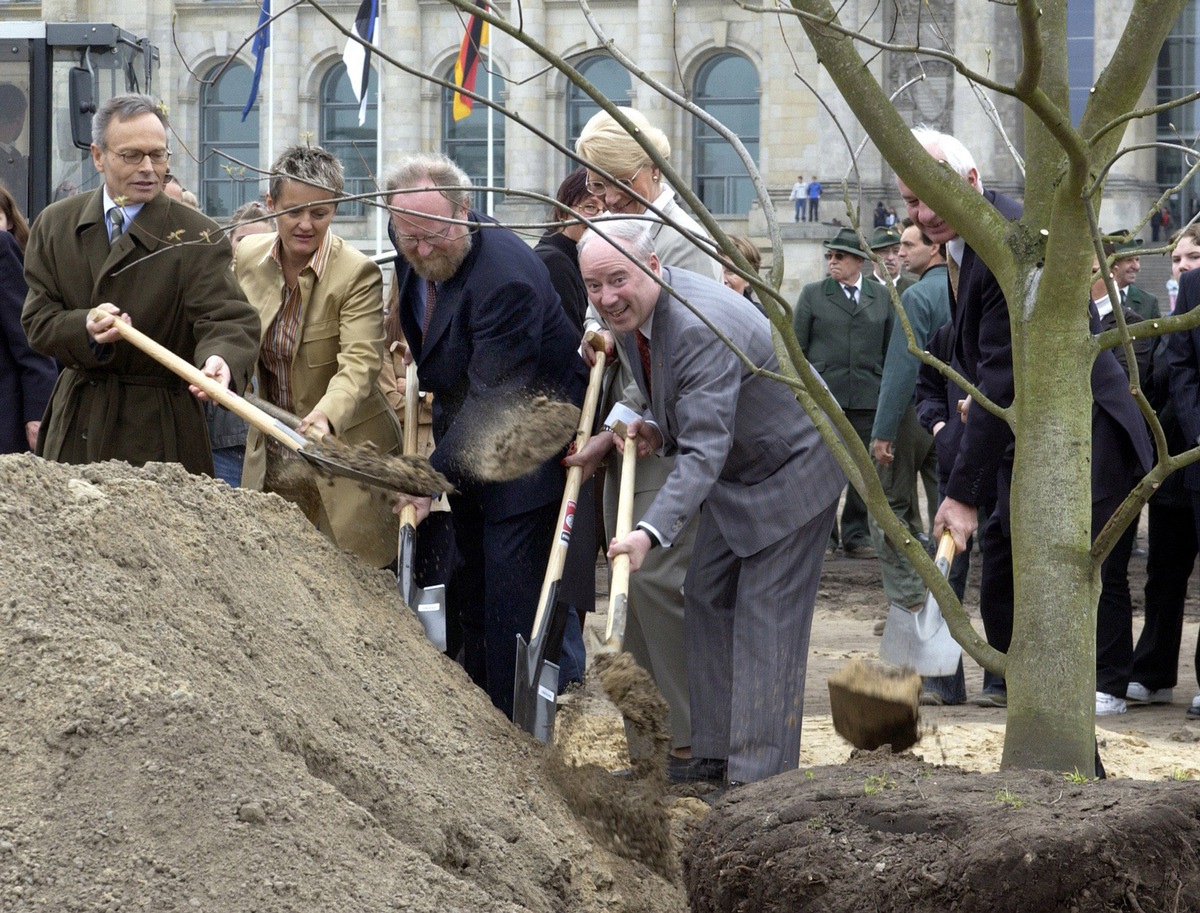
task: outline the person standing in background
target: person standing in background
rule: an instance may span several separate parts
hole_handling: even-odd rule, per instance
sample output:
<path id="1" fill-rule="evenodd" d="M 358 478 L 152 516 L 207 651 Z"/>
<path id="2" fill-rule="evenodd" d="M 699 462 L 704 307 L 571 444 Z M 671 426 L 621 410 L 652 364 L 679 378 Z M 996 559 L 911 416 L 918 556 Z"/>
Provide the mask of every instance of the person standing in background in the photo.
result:
<path id="1" fill-rule="evenodd" d="M 794 204 L 794 221 L 798 223 L 805 220 L 806 213 L 807 193 L 808 186 L 804 181 L 803 175 L 799 175 L 796 182 L 792 186 L 789 198 Z"/>
<path id="2" fill-rule="evenodd" d="M 19 321 L 28 289 L 23 276 L 24 249 L 29 237 L 28 226 L 11 193 L 0 186 L 0 453 L 16 453 L 35 450 L 42 417 L 50 398 L 59 371 L 55 360 L 36 353 L 30 346 Z"/>

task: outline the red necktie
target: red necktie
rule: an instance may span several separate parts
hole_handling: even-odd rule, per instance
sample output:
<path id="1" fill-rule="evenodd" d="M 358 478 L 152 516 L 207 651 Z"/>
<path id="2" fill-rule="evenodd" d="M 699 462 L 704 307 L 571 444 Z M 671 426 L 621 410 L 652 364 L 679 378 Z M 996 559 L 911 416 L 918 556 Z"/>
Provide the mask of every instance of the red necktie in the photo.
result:
<path id="1" fill-rule="evenodd" d="M 427 280 L 426 285 L 426 298 L 424 316 L 422 330 L 422 336 L 426 335 L 430 324 L 431 319 L 436 303 L 436 294 L 435 285 L 432 280 Z"/>
<path id="2" fill-rule="evenodd" d="M 648 397 L 652 395 L 651 376 L 651 360 L 649 343 L 645 335 L 639 329 L 636 333 L 636 340 L 646 385 Z"/>

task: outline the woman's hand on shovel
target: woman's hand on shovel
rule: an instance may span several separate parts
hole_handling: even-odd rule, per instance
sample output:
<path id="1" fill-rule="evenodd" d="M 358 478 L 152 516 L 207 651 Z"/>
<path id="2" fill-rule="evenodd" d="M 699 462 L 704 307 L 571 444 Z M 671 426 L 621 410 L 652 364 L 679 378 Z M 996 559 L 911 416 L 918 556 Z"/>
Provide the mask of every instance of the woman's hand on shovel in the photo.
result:
<path id="1" fill-rule="evenodd" d="M 421 497 L 408 495 L 401 493 L 395 493 L 396 500 L 392 509 L 393 513 L 400 514 L 406 505 L 412 504 L 416 514 L 413 526 L 419 526 L 429 515 L 431 511 L 432 497 L 428 496 Z"/>
<path id="2" fill-rule="evenodd" d="M 615 436 L 612 432 L 603 431 L 592 436 L 582 449 L 570 453 L 561 461 L 565 467 L 580 467 L 583 473 L 582 478 L 585 480 L 592 477 L 599 466 L 613 448 Z"/>

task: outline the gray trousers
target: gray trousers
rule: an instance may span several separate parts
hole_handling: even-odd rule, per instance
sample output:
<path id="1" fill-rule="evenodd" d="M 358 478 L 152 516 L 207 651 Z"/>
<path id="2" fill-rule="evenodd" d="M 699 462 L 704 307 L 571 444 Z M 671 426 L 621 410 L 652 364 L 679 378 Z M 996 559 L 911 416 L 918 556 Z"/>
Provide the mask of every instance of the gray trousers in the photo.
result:
<path id="1" fill-rule="evenodd" d="M 837 509 L 836 501 L 795 532 L 748 558 L 736 557 L 707 510 L 701 512 L 693 560 L 685 583 L 686 635 L 692 714 L 692 756 L 728 759 L 728 780 L 749 783 L 798 767 L 806 669 L 814 605 L 827 546 Z"/>
<path id="2" fill-rule="evenodd" d="M 919 425 L 914 407 L 909 406 L 901 420 L 893 446 L 894 460 L 890 465 L 875 464 L 890 507 L 912 536 L 925 531 L 924 519 L 920 513 L 917 482 L 928 473 L 934 474 L 936 484 L 936 453 L 933 446 L 933 438 Z M 885 596 L 890 603 L 909 607 L 925 601 L 926 589 L 924 583 L 908 561 L 886 537 L 876 521 L 870 518 L 871 538 L 879 558 Z"/>

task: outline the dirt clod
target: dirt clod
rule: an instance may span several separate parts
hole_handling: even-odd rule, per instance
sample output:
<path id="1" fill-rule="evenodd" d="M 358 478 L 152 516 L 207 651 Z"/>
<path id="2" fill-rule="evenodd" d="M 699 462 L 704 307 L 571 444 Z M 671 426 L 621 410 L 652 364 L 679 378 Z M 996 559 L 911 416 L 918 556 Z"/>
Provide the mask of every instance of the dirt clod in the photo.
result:
<path id="1" fill-rule="evenodd" d="M 832 722 L 838 734 L 859 749 L 873 750 L 889 744 L 896 753 L 906 750 L 919 741 L 918 721 L 921 680 L 920 675 L 855 659 L 828 677 Z"/>
<path id="2" fill-rule="evenodd" d="M 545 396 L 537 396 L 529 399 L 513 399 L 494 405 L 485 417 L 477 420 L 467 471 L 481 481 L 496 482 L 513 480 L 528 473 L 565 448 L 570 441 L 579 424 L 580 408 L 570 403 L 552 400 Z"/>

